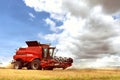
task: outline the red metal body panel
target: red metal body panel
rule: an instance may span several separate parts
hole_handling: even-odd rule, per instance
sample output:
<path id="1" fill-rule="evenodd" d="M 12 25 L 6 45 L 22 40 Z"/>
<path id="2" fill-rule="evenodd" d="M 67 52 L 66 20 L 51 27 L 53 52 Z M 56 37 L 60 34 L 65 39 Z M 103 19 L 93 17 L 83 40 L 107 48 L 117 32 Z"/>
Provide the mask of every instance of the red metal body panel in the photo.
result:
<path id="1" fill-rule="evenodd" d="M 37 58 L 42 59 L 42 48 L 39 46 L 35 46 L 37 47 L 32 47 L 22 48 L 18 48 L 20 49 L 16 51 L 16 55 L 14 57 L 15 61 L 17 59 L 23 59 L 21 60 L 30 62 L 34 59 Z"/>

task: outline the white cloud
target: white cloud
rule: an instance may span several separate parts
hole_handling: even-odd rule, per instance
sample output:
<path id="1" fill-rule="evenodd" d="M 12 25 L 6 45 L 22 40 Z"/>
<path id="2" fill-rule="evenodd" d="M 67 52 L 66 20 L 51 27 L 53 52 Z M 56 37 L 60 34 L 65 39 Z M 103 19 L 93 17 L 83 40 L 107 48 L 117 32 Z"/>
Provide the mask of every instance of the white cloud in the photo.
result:
<path id="1" fill-rule="evenodd" d="M 73 0 L 71 1 L 67 0 L 63 0 L 62 5 L 63 10 L 67 10 L 64 12 L 68 12 L 72 15 L 74 15 L 78 17 L 81 16 L 79 17 L 84 17 L 88 15 L 89 14 L 88 11 L 90 11 L 88 6 L 87 5 L 84 1 L 85 0 Z"/>
<path id="2" fill-rule="evenodd" d="M 112 19 L 112 14 L 113 14 L 120 11 L 119 7 L 120 1 L 118 0 L 99 0 L 101 1 L 95 0 L 76 0 L 72 1 L 66 0 L 49 0 L 51 1 L 45 0 L 24 0 L 24 1 L 26 4 L 28 6 L 35 9 L 37 11 L 44 11 L 50 13 L 51 18 L 63 21 L 63 25 L 62 25 L 57 28 L 59 28 L 58 30 L 63 30 L 62 32 L 58 34 L 58 33 L 49 34 L 42 36 L 44 39 L 51 40 L 53 43 L 56 39 L 58 41 L 57 48 L 61 49 L 60 50 L 58 55 L 69 56 L 71 56 L 76 59 L 76 58 L 81 59 L 88 59 L 102 60 L 104 63 L 105 59 L 104 58 L 109 55 L 113 55 L 115 56 L 118 52 L 119 54 L 119 50 L 115 49 L 118 44 L 117 44 L 114 42 L 118 39 L 115 37 L 119 37 L 120 35 L 119 30 L 120 32 L 120 27 L 119 29 L 120 24 L 118 22 L 117 25 L 114 19 Z M 54 22 L 50 19 L 49 18 L 45 21 L 52 27 L 50 27 L 53 31 L 57 30 Z M 114 57 L 107 57 L 107 59 L 114 59 Z M 107 60 L 105 64 L 101 64 L 103 65 L 107 64 L 111 65 L 110 63 L 106 63 L 108 62 Z M 118 62 L 113 61 L 115 64 L 120 61 L 116 61 Z M 96 61 L 95 63 L 99 62 L 100 61 Z M 57 18 L 59 14 L 59 16 L 61 17 Z"/>
<path id="3" fill-rule="evenodd" d="M 93 67 L 119 67 L 120 65 L 120 56 L 112 55 L 110 56 L 106 56 L 100 59 L 95 60 L 97 61 L 91 63 L 90 66 Z"/>
<path id="4" fill-rule="evenodd" d="M 29 20 L 32 21 L 34 20 L 35 17 L 36 16 L 31 13 L 28 13 L 29 17 L 30 16 Z"/>
<path id="5" fill-rule="evenodd" d="M 47 40 L 53 42 L 58 39 L 59 35 L 55 33 L 56 34 L 48 34 L 44 35 L 41 33 L 39 33 L 38 36 L 39 38 Z"/>
<path id="6" fill-rule="evenodd" d="M 34 8 L 36 11 L 44 11 L 54 13 L 58 12 L 56 13 L 58 13 L 62 12 L 60 8 L 61 6 L 61 1 L 57 0 L 49 0 L 51 1 L 45 0 L 24 0 L 27 6 Z"/>
<path id="7" fill-rule="evenodd" d="M 33 18 L 36 18 L 34 17 L 36 16 L 31 13 L 29 13 L 29 16 Z"/>
<path id="8" fill-rule="evenodd" d="M 91 0 L 86 0 L 87 3 L 88 1 L 88 3 L 91 7 L 99 5 L 100 5 L 104 8 L 102 8 L 105 13 L 112 14 L 116 12 L 120 11 L 120 7 L 119 9 L 120 5 L 120 0 L 101 0 L 97 1 L 99 0 L 95 0 L 89 1 Z"/>
<path id="9" fill-rule="evenodd" d="M 27 7 L 28 6 L 32 8 L 34 8 L 34 10 L 40 12 L 38 11 L 42 11 L 49 12 L 52 19 L 53 16 L 55 20 L 56 17 L 57 21 L 59 18 L 61 20 L 61 17 L 66 13 L 64 12 L 63 12 L 61 8 L 62 6 L 62 0 L 49 0 L 51 1 L 45 0 L 24 0 L 24 1 Z M 59 14 L 59 17 L 58 16 Z"/>
<path id="10" fill-rule="evenodd" d="M 50 26 L 50 30 L 54 32 L 58 32 L 57 31 L 56 23 L 49 18 L 47 18 L 48 19 L 45 19 L 46 24 L 47 24 Z"/>

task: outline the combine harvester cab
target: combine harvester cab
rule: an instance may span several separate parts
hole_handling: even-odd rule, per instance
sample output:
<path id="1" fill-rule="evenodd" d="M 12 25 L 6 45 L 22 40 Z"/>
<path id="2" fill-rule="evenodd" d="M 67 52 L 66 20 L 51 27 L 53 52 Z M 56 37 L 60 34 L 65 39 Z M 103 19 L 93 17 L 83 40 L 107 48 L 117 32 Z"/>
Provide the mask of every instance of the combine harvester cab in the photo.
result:
<path id="1" fill-rule="evenodd" d="M 25 48 L 19 48 L 16 52 L 16 53 L 13 57 L 14 61 L 12 63 L 14 64 L 14 68 L 17 69 L 22 69 L 22 67 L 27 67 L 27 69 L 40 70 L 42 69 L 47 70 L 53 70 L 53 68 L 61 68 L 66 69 L 68 67 L 72 66 L 73 60 L 72 58 L 62 57 L 60 57 L 54 56 L 55 47 L 50 47 L 50 45 L 46 44 L 40 44 L 39 42 L 35 41 L 26 41 L 26 44 L 29 46 Z"/>

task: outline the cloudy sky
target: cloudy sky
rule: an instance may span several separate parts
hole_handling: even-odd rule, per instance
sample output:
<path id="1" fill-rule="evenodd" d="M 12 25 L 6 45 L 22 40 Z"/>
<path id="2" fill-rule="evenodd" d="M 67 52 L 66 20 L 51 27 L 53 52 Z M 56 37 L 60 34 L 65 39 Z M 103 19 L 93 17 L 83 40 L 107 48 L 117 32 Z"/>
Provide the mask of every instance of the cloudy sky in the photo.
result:
<path id="1" fill-rule="evenodd" d="M 74 62 L 73 67 L 99 67 L 120 66 L 120 49 L 119 51 L 120 45 L 120 0 L 67 0 L 0 0 L 0 11 L 1 9 L 0 16 L 0 62 L 4 63 L 6 61 L 10 61 L 15 53 L 16 49 L 20 47 L 21 46 L 25 46 L 25 41 L 28 40 L 36 40 L 41 42 L 42 43 L 51 43 L 51 45 L 56 46 L 59 50 L 57 54 L 59 56 L 65 56 L 74 58 Z"/>

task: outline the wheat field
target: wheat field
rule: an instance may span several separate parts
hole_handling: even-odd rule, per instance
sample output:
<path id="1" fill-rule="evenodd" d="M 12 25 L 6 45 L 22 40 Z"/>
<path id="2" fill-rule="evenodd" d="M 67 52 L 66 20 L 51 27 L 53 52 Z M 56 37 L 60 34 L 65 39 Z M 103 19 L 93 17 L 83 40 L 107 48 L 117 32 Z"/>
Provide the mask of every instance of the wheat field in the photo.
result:
<path id="1" fill-rule="evenodd" d="M 74 69 L 62 70 L 55 70 L 51 71 L 47 70 L 29 70 L 23 69 L 23 70 L 7 69 L 0 69 L 0 80 L 120 80 L 120 70 L 113 70 L 97 69 L 84 69 L 78 70 Z"/>

